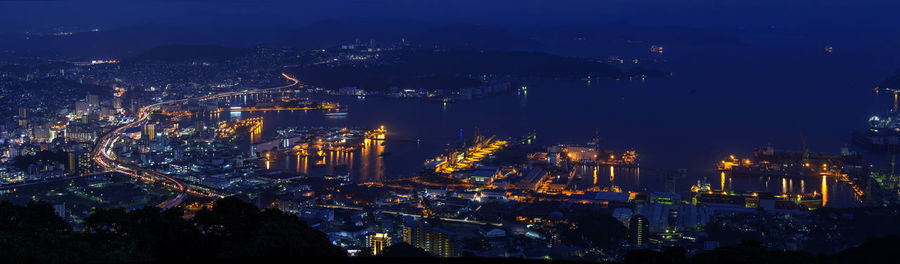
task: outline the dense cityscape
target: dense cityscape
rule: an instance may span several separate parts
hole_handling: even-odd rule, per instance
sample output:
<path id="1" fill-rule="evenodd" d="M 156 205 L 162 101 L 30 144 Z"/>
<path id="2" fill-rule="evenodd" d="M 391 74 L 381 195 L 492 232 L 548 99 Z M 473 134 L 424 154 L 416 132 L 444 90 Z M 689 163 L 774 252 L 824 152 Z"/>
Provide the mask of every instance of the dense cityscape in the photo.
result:
<path id="1" fill-rule="evenodd" d="M 160 29 L 158 25 L 121 28 L 26 18 L 4 29 L 0 52 L 0 259 L 5 263 L 64 262 L 166 262 L 217 259 L 229 261 L 309 257 L 346 258 L 363 262 L 381 257 L 532 261 L 573 261 L 623 263 L 823 263 L 878 262 L 900 243 L 900 176 L 896 170 L 896 150 L 900 142 L 900 76 L 897 44 L 877 55 L 883 61 L 851 79 L 798 70 L 795 77 L 774 77 L 766 91 L 728 91 L 730 84 L 717 84 L 714 67 L 702 61 L 711 49 L 755 48 L 778 42 L 776 37 L 734 39 L 715 30 L 684 29 L 684 36 L 672 36 L 668 28 L 628 25 L 616 31 L 573 25 L 544 32 L 484 25 L 429 22 L 430 26 L 385 22 L 381 24 L 315 22 L 276 42 L 277 31 L 235 29 L 227 43 L 208 36 L 223 34 L 214 29 Z M 865 55 L 873 49 L 834 34 L 835 44 L 818 42 L 800 53 L 787 44 L 772 44 L 811 66 L 859 68 L 842 60 L 869 58 L 841 52 L 841 45 Z M 761 47 L 758 56 L 735 53 L 741 65 L 784 55 Z M 173 38 L 151 44 L 107 40 L 132 37 Z M 0 8 L 32 10 L 28 3 L 0 3 Z M 815 4 L 811 7 L 835 13 L 843 5 Z M 820 101 L 845 105 L 813 110 Z M 783 83 L 811 88 L 787 92 Z M 606 45 L 583 45 L 596 38 Z M 578 54 L 574 48 L 583 46 L 592 51 Z M 835 114 L 841 107 L 862 109 Z M 747 66 L 747 78 L 759 77 Z"/>

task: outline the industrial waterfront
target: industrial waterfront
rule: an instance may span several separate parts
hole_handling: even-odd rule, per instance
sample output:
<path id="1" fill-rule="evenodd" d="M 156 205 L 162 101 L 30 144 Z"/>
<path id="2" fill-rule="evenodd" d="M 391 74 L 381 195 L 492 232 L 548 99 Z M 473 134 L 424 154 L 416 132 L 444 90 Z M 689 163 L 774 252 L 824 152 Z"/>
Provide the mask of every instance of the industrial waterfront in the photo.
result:
<path id="1" fill-rule="evenodd" d="M 710 146 L 719 141 L 727 142 L 739 134 L 707 133 L 705 140 L 671 140 L 656 134 L 690 138 L 700 137 L 686 131 L 713 131 L 723 124 L 707 122 L 694 123 L 688 127 L 665 128 L 666 120 L 654 113 L 665 109 L 642 109 L 649 107 L 663 108 L 664 103 L 650 91 L 656 86 L 664 86 L 663 80 L 593 83 L 533 80 L 526 89 L 474 101 L 449 104 L 415 100 L 399 100 L 377 96 L 360 97 L 346 96 L 301 95 L 317 100 L 338 102 L 347 113 L 338 117 L 317 111 L 275 111 L 222 113 L 221 118 L 262 118 L 261 138 L 273 138 L 277 130 L 289 127 L 344 127 L 374 128 L 383 126 L 390 130 L 383 144 L 372 144 L 374 153 L 364 156 L 325 155 L 326 162 L 288 156 L 272 159 L 266 167 L 271 171 L 320 176 L 348 175 L 356 182 L 414 177 L 422 173 L 425 159 L 440 154 L 446 146 L 471 137 L 477 129 L 483 134 L 504 137 L 520 137 L 536 130 L 536 138 L 531 144 L 536 147 L 561 143 L 583 144 L 600 139 L 600 150 L 618 150 L 635 149 L 641 153 L 641 168 L 617 169 L 587 167 L 577 170 L 580 179 L 590 179 L 591 183 L 583 186 L 592 186 L 595 173 L 600 188 L 618 187 L 625 191 L 647 192 L 665 190 L 665 180 L 661 172 L 686 168 L 688 177 L 676 179 L 675 191 L 686 192 L 700 180 L 715 186 L 723 185 L 715 164 L 723 156 L 734 154 L 749 154 L 755 149 L 771 142 L 780 142 L 785 145 L 774 145 L 780 150 L 800 151 L 804 147 L 800 134 L 763 138 L 757 132 L 747 131 L 739 135 L 746 138 L 759 138 L 759 143 L 735 142 L 729 145 Z M 834 205 L 848 206 L 853 204 L 852 190 L 835 180 L 818 181 L 810 183 L 771 177 L 729 177 L 725 180 L 730 189 L 746 192 L 807 193 L 828 191 Z M 837 141 L 813 146 L 814 151 L 839 152 L 841 147 L 850 142 L 849 132 L 829 136 Z M 608 111 L 633 111 L 647 120 L 608 115 Z M 598 123 L 580 121 L 578 116 L 601 116 Z M 546 107 L 552 102 L 566 100 L 572 102 L 566 106 Z M 693 101 L 700 100 L 685 93 L 681 100 Z M 242 149 L 250 150 L 251 141 L 242 141 Z M 677 108 L 681 111 L 700 111 L 696 109 Z M 674 144 L 684 147 L 665 147 Z"/>
<path id="2" fill-rule="evenodd" d="M 740 259 L 755 262 L 856 263 L 860 255 L 883 255 L 900 243 L 900 174 L 897 167 L 897 148 L 900 144 L 900 48 L 888 8 L 845 8 L 856 4 L 811 1 L 814 17 L 797 13 L 794 4 L 755 3 L 738 9 L 723 8 L 736 3 L 709 0 L 716 7 L 698 5 L 684 10 L 705 14 L 680 17 L 654 11 L 691 4 L 667 1 L 626 13 L 623 1 L 559 13 L 561 22 L 544 21 L 557 4 L 521 3 L 434 4 L 445 14 L 460 4 L 462 23 L 423 19 L 386 21 L 352 18 L 298 25 L 305 17 L 405 13 L 389 2 L 356 2 L 317 13 L 312 2 L 277 4 L 291 15 L 281 24 L 252 18 L 264 4 L 217 3 L 214 12 L 242 6 L 215 20 L 247 25 L 115 26 L 73 19 L 40 27 L 15 24 L 0 42 L 0 238 L 0 262 L 95 262 L 99 263 L 264 260 L 268 258 L 355 257 L 361 262 L 400 257 L 438 257 L 534 259 L 623 263 L 717 263 Z M 57 16 L 22 13 L 21 20 L 51 20 L 87 3 L 41 3 L 42 7 L 59 9 Z M 97 22 L 109 14 L 139 14 L 135 11 L 91 8 Z M 748 20 L 748 15 L 770 5 L 773 11 Z M 178 8 L 165 9 L 172 21 L 180 20 Z M 203 18 L 208 8 L 194 8 L 190 17 Z M 255 15 L 271 19 L 273 11 Z"/>

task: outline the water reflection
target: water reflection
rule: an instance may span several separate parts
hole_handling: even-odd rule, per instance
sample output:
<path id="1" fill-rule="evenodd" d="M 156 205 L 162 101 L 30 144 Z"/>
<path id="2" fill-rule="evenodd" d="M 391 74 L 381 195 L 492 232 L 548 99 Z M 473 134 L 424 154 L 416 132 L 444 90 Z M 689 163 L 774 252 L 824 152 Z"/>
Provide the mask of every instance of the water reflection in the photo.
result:
<path id="1" fill-rule="evenodd" d="M 322 150 L 311 155 L 295 154 L 286 155 L 283 159 L 262 160 L 266 170 L 273 171 L 280 167 L 283 172 L 292 172 L 297 175 L 317 177 L 326 176 L 350 176 L 355 182 L 376 182 L 385 180 L 385 173 L 383 157 L 385 148 L 382 141 L 365 139 L 361 149 L 350 151 L 336 151 Z"/>
<path id="2" fill-rule="evenodd" d="M 793 178 L 746 176 L 733 176 L 729 173 L 721 173 L 720 181 L 716 186 L 726 186 L 721 190 L 737 193 L 767 192 L 775 194 L 787 194 L 791 196 L 798 195 L 813 195 L 821 198 L 823 206 L 826 204 L 839 207 L 855 205 L 856 200 L 848 186 L 836 178 L 825 176 L 821 176 L 821 181 L 819 186 L 807 188 L 806 183 L 807 179 L 815 183 L 819 176 L 808 178 Z M 794 185 L 794 181 L 799 181 L 799 184 Z M 711 181 L 710 184 L 716 184 Z"/>
<path id="3" fill-rule="evenodd" d="M 821 188 L 822 200 L 822 206 L 824 206 L 827 204 L 828 200 L 828 181 L 827 176 L 822 176 L 822 184 Z"/>
<path id="4" fill-rule="evenodd" d="M 584 165 L 576 168 L 575 175 L 570 181 L 570 186 L 579 191 L 640 191 L 641 188 L 638 183 L 639 171 L 637 168 L 617 168 L 613 166 L 607 166 L 609 169 L 602 169 L 598 166 Z M 621 185 L 617 183 L 617 176 L 622 181 L 626 185 Z M 630 185 L 629 181 L 635 183 Z M 631 178 L 634 180 L 627 180 Z"/>
<path id="5" fill-rule="evenodd" d="M 361 148 L 352 151 L 322 150 L 311 153 L 281 153 L 277 156 L 285 155 L 283 159 L 269 158 L 260 159 L 259 163 L 260 167 L 271 172 L 279 171 L 299 175 L 316 177 L 327 176 L 344 176 L 348 175 L 357 182 L 382 181 L 385 177 L 385 167 L 383 159 L 385 148 L 384 142 L 365 139 Z M 229 121 L 235 119 L 262 118 L 269 125 L 265 126 L 261 124 L 249 131 L 249 140 L 242 142 L 240 146 L 242 151 L 249 151 L 251 145 L 270 140 L 276 129 L 287 126 L 303 125 L 330 123 L 335 127 L 348 127 L 346 118 L 330 118 L 319 111 L 302 111 L 256 111 L 246 112 L 230 111 L 226 116 L 221 116 L 219 112 L 211 112 L 208 116 L 209 122 Z M 263 94 L 254 94 L 249 96 L 231 97 L 223 98 L 220 102 L 219 107 L 224 107 L 255 104 L 261 102 L 269 102 L 279 99 L 281 95 Z M 307 119 L 316 119 L 311 122 Z"/>
<path id="6" fill-rule="evenodd" d="M 725 188 L 726 176 L 724 171 L 722 172 L 720 172 L 721 178 L 720 183 L 721 181 L 720 188 L 721 190 L 726 191 L 727 189 Z"/>
<path id="7" fill-rule="evenodd" d="M 536 129 L 543 139 L 535 141 L 537 145 L 566 141 L 579 142 L 590 136 L 571 132 L 584 130 L 586 135 L 595 129 L 595 125 L 584 122 L 571 122 L 574 127 L 560 128 L 550 125 L 558 123 L 561 113 L 573 113 L 573 120 L 614 111 L 628 111 L 630 116 L 608 116 L 610 127 L 636 126 L 633 120 L 643 120 L 635 130 L 613 129 L 600 132 L 614 143 L 642 143 L 640 151 L 664 158 L 647 160 L 641 164 L 651 169 L 650 175 L 642 182 L 639 168 L 599 168 L 590 166 L 578 169 L 579 179 L 572 182 L 576 189 L 620 189 L 624 191 L 664 191 L 664 179 L 652 172 L 659 168 L 688 167 L 688 177 L 675 182 L 675 191 L 684 193 L 699 180 L 709 179 L 711 185 L 727 191 L 742 192 L 805 193 L 816 192 L 827 196 L 827 203 L 834 205 L 848 190 L 834 179 L 822 179 L 822 186 L 806 188 L 804 178 L 796 186 L 791 179 L 759 177 L 736 177 L 710 169 L 708 163 L 717 147 L 703 144 L 729 140 L 742 130 L 725 133 L 703 134 L 697 137 L 716 139 L 678 143 L 654 140 L 656 135 L 679 130 L 680 126 L 660 127 L 651 124 L 668 121 L 650 109 L 656 109 L 675 96 L 696 102 L 698 106 L 715 106 L 701 103 L 704 96 L 715 97 L 716 93 L 691 95 L 675 94 L 671 90 L 635 89 L 631 83 L 621 82 L 613 84 L 603 82 L 591 84 L 605 89 L 583 89 L 584 85 L 574 86 L 567 82 L 535 82 L 530 99 L 524 89 L 513 95 L 492 97 L 457 105 L 414 101 L 400 101 L 374 97 L 361 101 L 354 98 L 318 97 L 313 95 L 303 95 L 318 100 L 339 101 L 348 108 L 349 116 L 339 119 L 327 118 L 320 111 L 272 112 L 245 112 L 241 118 L 265 117 L 266 126 L 251 136 L 251 141 L 264 141 L 273 135 L 276 128 L 289 126 L 358 127 L 372 127 L 386 123 L 407 141 L 390 141 L 385 145 L 367 140 L 360 149 L 349 152 L 296 157 L 285 160 L 277 159 L 265 164 L 266 168 L 285 168 L 281 162 L 291 162 L 286 172 L 314 176 L 349 174 L 355 182 L 379 181 L 389 178 L 414 176 L 422 169 L 422 161 L 441 152 L 447 143 L 458 140 L 457 131 L 478 126 L 481 130 L 502 136 L 517 137 Z M 694 108 L 685 108 L 672 114 L 687 118 L 685 122 L 700 126 L 696 130 L 717 131 L 703 126 L 710 117 L 698 114 Z M 751 128 L 747 142 L 767 142 L 771 137 L 760 137 Z M 573 103 L 550 108 L 544 106 L 557 104 L 562 100 L 573 100 Z M 385 161 L 386 146 L 393 154 Z M 740 129 L 745 122 L 729 124 Z M 597 97 L 607 101 L 603 104 L 596 104 Z M 230 118 L 216 113 L 211 118 Z M 738 144 L 737 148 L 753 148 Z M 488 116 L 474 113 L 495 113 Z M 816 184 L 817 178 L 807 178 Z M 655 87 L 651 81 L 646 87 Z M 675 79 L 660 82 L 679 81 Z"/>

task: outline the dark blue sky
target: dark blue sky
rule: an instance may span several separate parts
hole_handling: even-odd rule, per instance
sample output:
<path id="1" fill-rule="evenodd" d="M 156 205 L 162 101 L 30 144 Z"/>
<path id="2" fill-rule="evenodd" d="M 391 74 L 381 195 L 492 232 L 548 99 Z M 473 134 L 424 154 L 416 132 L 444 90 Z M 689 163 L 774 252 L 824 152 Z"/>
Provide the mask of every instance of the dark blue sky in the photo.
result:
<path id="1" fill-rule="evenodd" d="M 316 20 L 368 17 L 410 20 L 436 24 L 461 22 L 510 26 L 523 26 L 578 23 L 601 23 L 617 21 L 655 25 L 672 25 L 737 29 L 773 26 L 802 29 L 816 28 L 850 30 L 890 29 L 897 25 L 896 10 L 900 9 L 900 2 L 889 0 L 629 0 L 573 0 L 551 1 L 527 0 L 442 0 L 432 1 L 410 0 L 361 0 L 301 1 L 269 0 L 169 0 L 99 1 L 58 0 L 54 1 L 0 0 L 0 32 L 18 32 L 50 28 L 60 26 L 113 28 L 138 24 L 232 24 L 292 26 L 306 24 Z"/>

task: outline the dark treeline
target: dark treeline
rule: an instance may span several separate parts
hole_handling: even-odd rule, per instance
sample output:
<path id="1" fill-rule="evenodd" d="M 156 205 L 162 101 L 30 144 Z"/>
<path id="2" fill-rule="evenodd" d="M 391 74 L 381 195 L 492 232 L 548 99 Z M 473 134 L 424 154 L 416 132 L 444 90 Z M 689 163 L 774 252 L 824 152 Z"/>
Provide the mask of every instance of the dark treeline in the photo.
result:
<path id="1" fill-rule="evenodd" d="M 18 156 L 13 159 L 12 165 L 20 170 L 27 171 L 29 166 L 38 162 L 47 163 L 57 162 L 64 165 L 67 170 L 69 169 L 68 158 L 68 153 L 63 151 L 40 151 L 34 155 L 30 155 Z"/>
<path id="2" fill-rule="evenodd" d="M 200 260 L 230 260 L 256 258 L 273 259 L 312 257 L 336 257 L 345 255 L 343 250 L 330 244 L 325 234 L 310 227 L 296 217 L 273 209 L 260 211 L 253 205 L 235 198 L 226 198 L 216 202 L 214 208 L 201 210 L 191 219 L 185 219 L 182 209 L 163 210 L 151 207 L 130 211 L 122 209 L 99 209 L 85 220 L 82 232 L 77 231 L 56 215 L 49 204 L 38 203 L 25 206 L 17 206 L 5 201 L 0 204 L 0 262 L 5 263 L 150 262 L 176 262 Z"/>
<path id="3" fill-rule="evenodd" d="M 218 200 L 212 208 L 199 210 L 193 218 L 186 220 L 181 209 L 163 210 L 153 207 L 129 211 L 122 209 L 99 209 L 86 219 L 82 230 L 78 231 L 54 214 L 53 208 L 47 203 L 33 203 L 22 207 L 5 201 L 0 202 L 0 263 L 72 263 L 93 262 L 110 263 L 133 262 L 182 262 L 203 260 L 241 261 L 290 260 L 332 258 L 345 257 L 343 249 L 332 245 L 325 234 L 310 227 L 296 217 L 274 209 L 259 210 L 253 205 L 236 198 Z M 815 254 L 802 251 L 773 251 L 752 240 L 689 256 L 683 248 L 672 247 L 661 250 L 638 250 L 627 253 L 622 263 L 627 264 L 663 263 L 670 264 L 767 263 L 881 263 L 893 256 L 895 249 L 900 248 L 900 238 L 894 236 L 869 238 L 859 246 L 846 249 L 834 254 Z M 382 255 L 341 260 L 350 262 L 397 263 L 524 263 L 549 262 L 536 260 L 460 258 L 442 259 L 434 258 L 420 249 L 402 243 L 386 248 Z M 607 244 L 607 240 L 596 243 Z M 548 261 L 556 263 L 567 261 Z"/>
<path id="4" fill-rule="evenodd" d="M 748 240 L 736 245 L 721 247 L 711 251 L 703 252 L 689 256 L 684 248 L 676 247 L 668 247 L 658 251 L 654 250 L 637 250 L 627 253 L 622 262 L 604 262 L 608 264 L 762 264 L 766 263 L 803 264 L 844 264 L 867 263 L 893 263 L 896 256 L 894 250 L 900 247 L 900 237 L 893 236 L 874 237 L 867 240 L 859 246 L 846 249 L 836 254 L 813 254 L 802 251 L 773 251 L 763 246 L 758 242 Z M 430 257 L 425 251 L 402 243 L 386 248 L 382 255 L 371 258 L 367 257 L 352 259 L 356 262 L 388 263 L 381 258 L 389 258 L 391 263 L 533 263 L 578 263 L 573 261 L 546 260 L 504 259 L 470 258 L 441 259 Z"/>
<path id="5" fill-rule="evenodd" d="M 669 247 L 660 251 L 642 250 L 633 251 L 626 254 L 624 258 L 624 264 L 649 264 L 653 263 L 668 264 L 713 264 L 728 263 L 743 264 L 774 263 L 811 264 L 815 263 L 828 264 L 861 263 L 885 263 L 884 261 L 895 257 L 891 249 L 900 248 L 900 239 L 896 236 L 868 238 L 864 243 L 859 246 L 847 249 L 835 254 L 813 254 L 803 251 L 776 251 L 770 250 L 757 242 L 748 240 L 737 245 L 721 247 L 711 251 L 703 252 L 688 257 L 685 250 L 679 247 Z"/>

